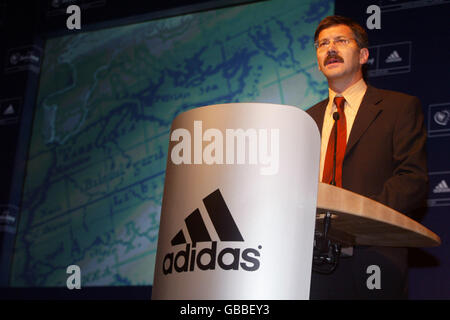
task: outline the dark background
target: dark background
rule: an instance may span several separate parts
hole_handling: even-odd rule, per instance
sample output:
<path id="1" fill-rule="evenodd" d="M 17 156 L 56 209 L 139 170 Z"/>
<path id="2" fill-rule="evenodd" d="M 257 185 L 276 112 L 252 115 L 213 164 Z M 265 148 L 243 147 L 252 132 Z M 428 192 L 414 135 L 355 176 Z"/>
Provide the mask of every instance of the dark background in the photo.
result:
<path id="1" fill-rule="evenodd" d="M 418 97 L 422 103 L 428 134 L 427 142 L 429 181 L 428 205 L 415 219 L 440 236 L 442 243 L 439 247 L 423 249 L 410 249 L 409 254 L 410 273 L 409 299 L 450 299 L 450 245 L 449 240 L 450 212 L 450 192 L 434 193 L 434 189 L 443 179 L 449 185 L 450 179 L 450 122 L 445 127 L 434 122 L 434 113 L 441 109 L 450 110 L 450 5 L 449 1 L 346 1 L 336 0 L 335 13 L 352 18 L 365 26 L 367 17 L 366 8 L 371 4 L 379 5 L 381 9 L 381 29 L 368 30 L 370 46 L 379 48 L 379 70 L 369 69 L 369 75 L 377 70 L 379 75 L 384 69 L 388 74 L 369 77 L 368 82 L 375 87 L 403 92 Z M 395 49 L 404 60 L 400 63 L 391 63 L 392 71 L 385 60 Z M 401 68 L 409 65 L 409 72 Z M 409 45 L 410 52 L 405 51 Z M 375 51 L 370 49 L 371 55 Z"/>
<path id="2" fill-rule="evenodd" d="M 428 201 L 417 220 L 441 237 L 442 245 L 436 248 L 410 249 L 410 299 L 450 299 L 450 245 L 449 241 L 450 211 L 450 192 L 436 192 L 435 187 L 443 181 L 450 185 L 450 120 L 444 125 L 434 121 L 435 113 L 450 110 L 450 1 L 399 1 L 387 0 L 357 1 L 335 0 L 336 14 L 350 17 L 365 26 L 369 16 L 366 12 L 367 6 L 375 4 L 381 8 L 381 29 L 368 30 L 372 56 L 376 59 L 369 69 L 369 83 L 380 88 L 399 91 L 418 96 L 421 101 L 429 136 L 427 143 L 430 184 Z M 10 99 L 7 104 L 13 103 L 15 110 L 15 115 L 0 118 L 0 206 L 8 205 L 11 212 L 18 215 L 27 152 L 39 77 L 39 64 L 17 72 L 11 72 L 11 67 L 20 68 L 21 64 L 12 66 L 10 61 L 11 49 L 30 45 L 34 53 L 42 58 L 43 47 L 46 38 L 71 32 L 66 29 L 66 17 L 65 8 L 70 4 L 78 4 L 82 10 L 82 30 L 86 31 L 111 26 L 218 8 L 253 1 L 137 1 L 133 0 L 121 1 L 100 0 L 96 1 L 27 1 L 5 0 L 0 2 L 0 100 Z M 149 299 L 152 287 L 85 287 L 81 290 L 68 290 L 64 288 L 7 288 L 8 266 L 2 265 L 0 272 L 0 298 L 14 299 Z M 14 237 L 0 232 L 0 262 L 9 260 L 11 252 L 4 248 L 12 248 Z M 398 62 L 385 61 L 394 51 L 403 59 Z"/>

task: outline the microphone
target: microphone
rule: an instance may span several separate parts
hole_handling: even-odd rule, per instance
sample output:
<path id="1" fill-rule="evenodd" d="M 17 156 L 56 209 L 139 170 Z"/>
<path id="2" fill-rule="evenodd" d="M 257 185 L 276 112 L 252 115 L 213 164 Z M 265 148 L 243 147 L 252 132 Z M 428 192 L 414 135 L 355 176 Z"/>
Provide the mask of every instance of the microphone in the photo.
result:
<path id="1" fill-rule="evenodd" d="M 339 120 L 340 117 L 338 112 L 337 111 L 333 113 L 333 118 L 335 121 Z"/>
<path id="2" fill-rule="evenodd" d="M 337 143 L 337 121 L 338 121 L 340 117 L 338 112 L 334 112 L 333 114 L 333 118 L 335 121 L 334 129 L 335 127 L 334 134 L 334 141 L 333 160 L 333 168 L 331 185 L 336 186 L 335 175 L 336 177 L 336 161 Z"/>

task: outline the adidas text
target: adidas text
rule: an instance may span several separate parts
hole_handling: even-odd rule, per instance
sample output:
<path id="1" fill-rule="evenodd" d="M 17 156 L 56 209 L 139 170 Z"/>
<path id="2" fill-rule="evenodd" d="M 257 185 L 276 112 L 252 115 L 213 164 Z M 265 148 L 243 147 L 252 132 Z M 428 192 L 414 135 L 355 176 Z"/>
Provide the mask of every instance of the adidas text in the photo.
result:
<path id="1" fill-rule="evenodd" d="M 175 165 L 184 164 L 206 164 L 210 165 L 215 164 L 246 164 L 246 155 L 248 155 L 248 163 L 253 165 L 260 164 L 260 175 L 273 175 L 278 173 L 279 165 L 279 129 L 270 129 L 270 149 L 269 151 L 268 129 L 226 129 L 224 142 L 224 134 L 218 129 L 210 128 L 203 132 L 202 125 L 202 121 L 194 121 L 193 136 L 193 162 L 191 155 L 191 134 L 189 130 L 182 128 L 178 128 L 172 132 L 170 141 L 180 141 L 171 149 L 171 160 Z M 210 142 L 204 148 L 203 147 L 203 142 Z"/>
<path id="2" fill-rule="evenodd" d="M 171 274 L 174 269 L 177 273 L 194 271 L 196 267 L 201 270 L 216 270 L 216 262 L 220 268 L 224 270 L 238 270 L 241 268 L 246 271 L 255 271 L 259 269 L 260 263 L 257 257 L 260 257 L 260 252 L 253 248 L 247 248 L 242 251 L 242 255 L 239 248 L 232 248 L 228 247 L 224 248 L 217 254 L 217 241 L 213 241 L 210 248 L 208 247 L 202 248 L 197 254 L 197 248 L 193 246 L 191 250 L 191 244 L 186 244 L 185 249 L 175 253 L 167 253 L 163 261 L 163 271 L 164 275 Z M 229 254 L 233 258 L 229 262 Z M 261 249 L 261 245 L 257 248 Z"/>

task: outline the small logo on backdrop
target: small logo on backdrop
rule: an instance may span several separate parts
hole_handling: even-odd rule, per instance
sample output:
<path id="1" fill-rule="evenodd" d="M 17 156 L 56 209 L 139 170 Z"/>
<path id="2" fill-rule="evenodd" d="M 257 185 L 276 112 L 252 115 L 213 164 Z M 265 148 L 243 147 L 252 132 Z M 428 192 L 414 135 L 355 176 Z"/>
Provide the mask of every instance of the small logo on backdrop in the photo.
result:
<path id="1" fill-rule="evenodd" d="M 18 47 L 9 49 L 7 55 L 5 66 L 5 73 L 13 73 L 21 71 L 31 71 L 38 74 L 40 70 L 40 65 L 42 53 L 42 48 L 35 45 L 28 45 L 26 46 Z"/>
<path id="2" fill-rule="evenodd" d="M 402 60 L 402 59 L 396 50 L 394 50 L 386 59 L 385 61 L 386 63 L 401 62 Z"/>
<path id="3" fill-rule="evenodd" d="M 428 130 L 427 130 L 429 137 L 435 137 L 450 136 L 450 103 L 448 102 L 446 103 L 432 104 L 428 106 Z"/>
<path id="4" fill-rule="evenodd" d="M 8 106 L 2 114 L 8 116 L 15 114 L 15 110 L 12 104 L 9 104 Z"/>
<path id="5" fill-rule="evenodd" d="M 19 210 L 19 207 L 18 207 L 14 205 L 6 204 L 4 205 L 0 205 L 0 235 L 3 231 L 4 233 L 15 234 L 16 232 L 17 222 L 17 218 Z"/>
<path id="6" fill-rule="evenodd" d="M 442 126 L 446 126 L 449 123 L 450 119 L 450 110 L 443 110 L 435 113 L 433 118 L 436 123 Z"/>
<path id="7" fill-rule="evenodd" d="M 433 188 L 433 193 L 448 193 L 450 192 L 450 188 L 448 186 L 446 181 L 444 180 L 442 180 L 439 184 L 435 186 L 434 190 Z"/>
<path id="8" fill-rule="evenodd" d="M 428 175 L 430 188 L 427 203 L 429 207 L 446 206 L 450 206 L 450 188 L 448 184 L 450 180 L 450 171 L 441 171 L 437 172 L 429 172 Z"/>
<path id="9" fill-rule="evenodd" d="M 368 77 L 384 76 L 411 72 L 411 65 L 412 41 L 404 41 L 406 42 L 393 43 L 378 45 L 369 47 L 368 73 Z"/>
<path id="10" fill-rule="evenodd" d="M 257 257 L 260 257 L 260 252 L 256 249 L 252 248 L 246 248 L 241 252 L 241 248 L 224 247 L 218 254 L 218 242 L 213 240 L 198 208 L 197 208 L 185 219 L 185 223 L 191 242 L 189 244 L 187 240 L 182 228 L 172 239 L 170 244 L 174 247 L 185 244 L 185 248 L 176 253 L 172 252 L 166 254 L 164 258 L 162 268 L 165 275 L 175 272 L 193 272 L 196 268 L 203 271 L 216 269 L 216 262 L 222 270 L 239 270 L 240 268 L 246 271 L 255 271 L 259 269 L 260 263 Z M 244 239 L 230 212 L 228 207 L 219 189 L 206 196 L 203 200 L 213 227 L 216 231 L 221 242 L 244 242 Z M 203 247 L 197 254 L 197 243 L 202 243 L 205 242 L 211 242 L 210 246 Z M 258 249 L 263 249 L 259 245 Z"/>
<path id="11" fill-rule="evenodd" d="M 0 125 L 4 125 L 13 124 L 17 123 L 20 117 L 22 104 L 22 99 L 20 98 L 11 98 L 13 99 L 8 99 L 0 100 Z"/>

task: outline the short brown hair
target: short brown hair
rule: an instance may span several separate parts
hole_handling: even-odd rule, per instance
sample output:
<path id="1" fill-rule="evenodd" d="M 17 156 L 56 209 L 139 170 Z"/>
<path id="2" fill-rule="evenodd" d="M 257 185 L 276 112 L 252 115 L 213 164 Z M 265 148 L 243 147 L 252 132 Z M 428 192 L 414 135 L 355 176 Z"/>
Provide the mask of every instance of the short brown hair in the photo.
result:
<path id="1" fill-rule="evenodd" d="M 355 37 L 355 41 L 356 41 L 359 48 L 368 48 L 369 44 L 368 37 L 366 30 L 359 24 L 353 20 L 349 18 L 341 16 L 336 15 L 332 16 L 329 16 L 323 19 L 319 24 L 315 32 L 314 37 L 314 42 L 316 42 L 321 31 L 330 27 L 338 25 L 345 25 L 349 27 L 352 31 Z"/>

